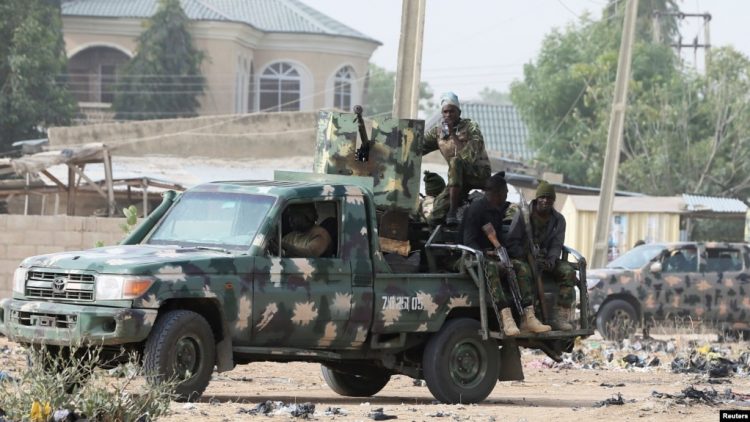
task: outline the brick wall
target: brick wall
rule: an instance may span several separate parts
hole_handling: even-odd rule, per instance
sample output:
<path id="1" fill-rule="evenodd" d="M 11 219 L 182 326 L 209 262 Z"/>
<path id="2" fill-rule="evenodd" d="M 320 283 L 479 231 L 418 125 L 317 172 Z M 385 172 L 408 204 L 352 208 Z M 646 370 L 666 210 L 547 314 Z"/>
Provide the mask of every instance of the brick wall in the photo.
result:
<path id="1" fill-rule="evenodd" d="M 57 252 L 88 249 L 93 248 L 99 240 L 106 245 L 116 245 L 125 235 L 120 226 L 126 220 L 119 218 L 83 217 L 67 216 L 29 216 L 9 214 L 0 214 L 0 298 L 10 297 L 12 288 L 12 276 L 15 269 L 24 258 L 35 255 Z"/>

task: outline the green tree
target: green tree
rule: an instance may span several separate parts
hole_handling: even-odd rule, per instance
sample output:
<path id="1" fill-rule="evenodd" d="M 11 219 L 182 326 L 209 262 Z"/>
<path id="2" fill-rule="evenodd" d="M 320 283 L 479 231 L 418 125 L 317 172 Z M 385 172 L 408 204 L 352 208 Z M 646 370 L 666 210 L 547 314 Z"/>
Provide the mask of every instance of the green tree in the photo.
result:
<path id="1" fill-rule="evenodd" d="M 369 66 L 367 85 L 365 113 L 367 116 L 386 115 L 390 115 L 393 107 L 393 99 L 395 87 L 395 72 L 390 71 L 371 63 Z M 435 111 L 436 106 L 433 100 L 434 95 L 431 88 L 427 82 L 420 82 L 420 99 L 419 110 L 428 114 Z"/>
<path id="2" fill-rule="evenodd" d="M 116 118 L 137 120 L 196 116 L 199 105 L 199 97 L 204 93 L 205 81 L 200 68 L 204 55 L 193 46 L 192 38 L 188 30 L 189 19 L 182 9 L 178 0 L 160 0 L 159 10 L 146 22 L 146 29 L 138 38 L 137 53 L 119 76 L 118 90 L 113 106 L 116 113 Z"/>
<path id="3" fill-rule="evenodd" d="M 68 125 L 76 109 L 75 101 L 66 88 L 65 81 L 61 76 L 66 73 L 67 61 L 61 29 L 60 7 L 58 2 L 50 0 L 5 0 L 0 3 L 0 52 L 0 151 L 8 151 L 12 142 L 44 136 L 47 126 Z"/>
<path id="4" fill-rule="evenodd" d="M 608 5 L 601 20 L 593 20 L 587 16 L 561 30 L 553 30 L 544 40 L 537 61 L 524 66 L 524 80 L 511 86 L 511 97 L 529 127 L 529 143 L 537 152 L 537 158 L 555 171 L 563 173 L 569 182 L 597 186 L 600 180 L 618 57 L 624 2 L 615 4 L 618 14 L 612 15 Z M 634 48 L 632 68 L 632 81 L 629 94 L 631 98 L 639 98 L 646 94 L 648 104 L 656 100 L 647 94 L 671 82 L 678 73 L 676 54 L 664 44 L 654 44 L 650 36 L 639 33 Z"/>

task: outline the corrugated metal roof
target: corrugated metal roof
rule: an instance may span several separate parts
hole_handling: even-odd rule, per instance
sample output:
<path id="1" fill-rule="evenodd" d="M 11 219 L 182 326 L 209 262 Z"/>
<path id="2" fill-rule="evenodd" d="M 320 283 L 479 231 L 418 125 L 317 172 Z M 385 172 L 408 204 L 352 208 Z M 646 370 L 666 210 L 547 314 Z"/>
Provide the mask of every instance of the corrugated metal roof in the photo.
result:
<path id="1" fill-rule="evenodd" d="M 477 122 L 482 132 L 487 150 L 499 152 L 504 156 L 524 160 L 530 160 L 534 157 L 534 153 L 527 145 L 528 130 L 517 110 L 513 105 L 502 105 L 466 102 L 461 104 L 461 116 Z M 437 113 L 429 118 L 426 123 L 426 128 L 430 128 L 439 123 L 441 115 Z"/>
<path id="2" fill-rule="evenodd" d="M 462 115 L 478 122 L 483 133 L 487 149 L 500 152 L 504 155 L 527 160 L 533 158 L 533 153 L 527 146 L 526 142 L 528 135 L 527 128 L 516 109 L 513 105 L 497 105 L 489 104 L 470 103 L 462 105 Z"/>
<path id="3" fill-rule="evenodd" d="M 323 34 L 357 38 L 379 43 L 379 42 L 321 13 L 297 0 L 179 0 L 188 18 L 193 20 L 230 21 L 241 22 L 265 32 L 289 32 Z M 71 0 L 62 2 L 62 16 L 112 17 L 117 18 L 147 18 L 153 15 L 158 7 L 158 0 Z"/>
<path id="4" fill-rule="evenodd" d="M 686 205 L 688 211 L 709 211 L 721 213 L 745 213 L 748 208 L 746 204 L 739 200 L 734 198 L 728 198 L 701 196 L 697 195 L 683 194 L 682 198 Z"/>

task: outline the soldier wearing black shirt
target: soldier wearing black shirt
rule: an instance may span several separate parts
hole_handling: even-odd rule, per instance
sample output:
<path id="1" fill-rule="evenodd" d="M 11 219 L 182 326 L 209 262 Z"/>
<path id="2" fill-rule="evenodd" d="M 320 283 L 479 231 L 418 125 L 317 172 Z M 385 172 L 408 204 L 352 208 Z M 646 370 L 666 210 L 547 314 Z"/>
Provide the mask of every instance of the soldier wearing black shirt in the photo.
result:
<path id="1" fill-rule="evenodd" d="M 505 246 L 512 263 L 518 283 L 525 315 L 521 325 L 522 330 L 537 333 L 549 331 L 552 327 L 542 324 L 534 314 L 531 270 L 524 260 L 528 246 L 528 241 L 523 220 L 517 206 L 507 202 L 507 184 L 504 178 L 504 172 L 498 172 L 490 178 L 486 187 L 484 197 L 474 201 L 465 212 L 461 229 L 463 244 L 471 248 L 486 251 L 494 248 L 481 227 L 488 223 L 494 227 L 502 245 Z M 501 280 L 504 270 L 497 259 L 487 256 L 487 275 L 492 295 L 501 310 L 503 329 L 506 336 L 514 336 L 520 333 L 512 314 L 501 285 Z"/>

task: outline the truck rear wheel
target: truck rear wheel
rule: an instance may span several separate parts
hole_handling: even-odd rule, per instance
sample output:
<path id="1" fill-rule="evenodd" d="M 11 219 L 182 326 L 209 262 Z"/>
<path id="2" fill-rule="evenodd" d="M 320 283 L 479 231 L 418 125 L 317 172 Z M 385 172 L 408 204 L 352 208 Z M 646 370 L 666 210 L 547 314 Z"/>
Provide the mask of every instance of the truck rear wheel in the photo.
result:
<path id="1" fill-rule="evenodd" d="M 385 371 L 381 374 L 356 375 L 351 373 L 343 372 L 332 369 L 322 364 L 321 369 L 322 375 L 327 385 L 335 392 L 340 395 L 354 397 L 368 397 L 376 394 L 383 389 L 390 379 L 391 374 Z"/>
<path id="2" fill-rule="evenodd" d="M 637 320 L 637 313 L 633 306 L 629 303 L 620 299 L 613 299 L 603 305 L 597 314 L 596 319 L 596 326 L 600 333 L 604 339 L 618 341 L 627 338 L 634 334 L 636 330 Z"/>
<path id="3" fill-rule="evenodd" d="M 159 318 L 153 328 L 146 342 L 144 352 L 144 369 L 149 383 L 169 382 L 176 377 L 180 381 L 175 390 L 179 401 L 187 401 L 197 399 L 203 393 L 209 382 L 216 361 L 215 341 L 212 331 L 207 321 L 200 315 L 194 312 L 185 310 L 176 310 L 168 312 Z"/>
<path id="4" fill-rule="evenodd" d="M 430 339 L 426 346 L 423 357 L 424 377 L 430 391 L 437 400 L 446 403 L 476 403 L 485 399 L 495 387 L 499 374 L 499 350 L 495 339 L 483 340 L 479 332 L 481 327 L 478 321 L 468 318 L 458 318 L 447 322 L 439 332 Z"/>

